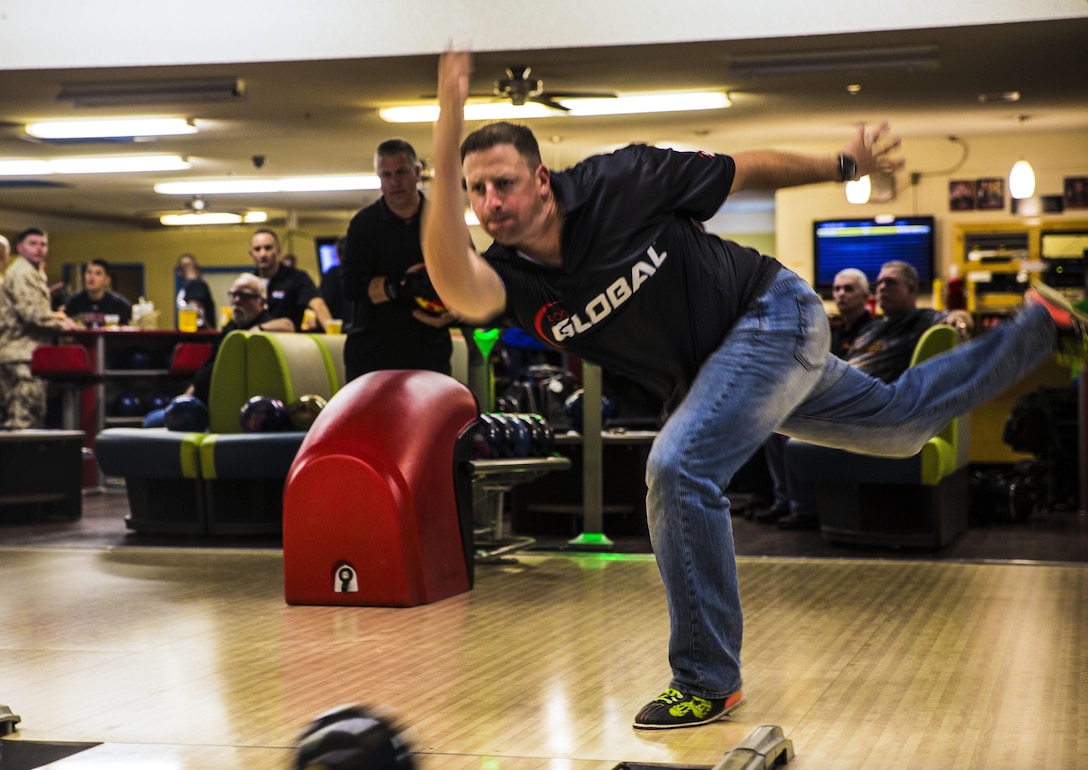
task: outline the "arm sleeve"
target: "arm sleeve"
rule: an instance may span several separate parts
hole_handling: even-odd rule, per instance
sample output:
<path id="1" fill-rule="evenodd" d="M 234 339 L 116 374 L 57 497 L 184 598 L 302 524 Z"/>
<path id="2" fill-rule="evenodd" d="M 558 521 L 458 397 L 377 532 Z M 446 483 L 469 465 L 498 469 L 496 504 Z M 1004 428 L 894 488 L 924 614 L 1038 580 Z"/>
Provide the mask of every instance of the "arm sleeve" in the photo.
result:
<path id="1" fill-rule="evenodd" d="M 349 301 L 370 304 L 369 293 L 369 285 L 375 274 L 374 267 L 368 259 L 368 254 L 373 253 L 370 241 L 366 234 L 367 226 L 361 215 L 357 215 L 349 225 L 344 253 L 341 259 L 341 279 L 344 298 Z"/>

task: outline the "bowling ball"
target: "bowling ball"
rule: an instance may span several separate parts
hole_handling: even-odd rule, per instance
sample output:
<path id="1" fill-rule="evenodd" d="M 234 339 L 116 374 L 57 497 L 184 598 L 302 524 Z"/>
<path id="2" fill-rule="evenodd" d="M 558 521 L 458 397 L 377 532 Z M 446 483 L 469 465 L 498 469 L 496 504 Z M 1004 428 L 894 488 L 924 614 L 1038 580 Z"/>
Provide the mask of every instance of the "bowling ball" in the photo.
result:
<path id="1" fill-rule="evenodd" d="M 209 424 L 209 417 L 207 407 L 200 399 L 190 395 L 181 395 L 172 400 L 165 410 L 164 415 L 164 425 L 169 430 L 191 432 L 206 432 Z"/>
<path id="2" fill-rule="evenodd" d="M 142 400 L 138 395 L 131 393 L 123 393 L 114 400 L 113 411 L 117 416 L 128 417 L 141 416 L 147 413 Z"/>
<path id="3" fill-rule="evenodd" d="M 513 452 L 515 457 L 522 458 L 529 457 L 532 453 L 532 427 L 526 415 L 515 413 L 506 416 L 514 428 Z"/>
<path id="4" fill-rule="evenodd" d="M 434 315 L 439 315 L 447 311 L 446 306 L 438 299 L 430 299 L 423 297 L 414 297 L 415 301 L 418 307 L 427 313 Z"/>
<path id="5" fill-rule="evenodd" d="M 564 413 L 572 428 L 578 432 L 582 432 L 584 409 L 584 389 L 578 389 L 567 398 L 564 404 Z M 609 419 L 616 417 L 618 413 L 618 403 L 602 393 L 601 402 L 601 421 L 602 427 L 606 426 Z"/>
<path id="6" fill-rule="evenodd" d="M 240 421 L 243 431 L 249 433 L 257 433 L 278 432 L 288 430 L 290 423 L 285 406 L 281 400 L 271 396 L 259 395 L 249 399 L 241 408 Z"/>
<path id="7" fill-rule="evenodd" d="M 289 422 L 293 429 L 297 431 L 307 431 L 327 404 L 326 399 L 319 395 L 313 394 L 305 394 L 289 404 L 286 408 Z"/>
<path id="8" fill-rule="evenodd" d="M 299 770 L 414 770 L 415 766 L 409 742 L 391 718 L 374 709 L 363 706 L 345 705 L 331 710 L 315 718 L 304 730 L 300 739 L 294 767 Z"/>
<path id="9" fill-rule="evenodd" d="M 146 410 L 149 411 L 166 408 L 172 401 L 171 397 L 162 393 L 155 393 L 146 400 L 145 405 Z"/>
<path id="10" fill-rule="evenodd" d="M 500 453 L 496 457 L 508 458 L 515 456 L 515 429 L 508 415 L 493 412 L 486 415 L 498 426 L 500 437 Z"/>
<path id="11" fill-rule="evenodd" d="M 477 423 L 473 429 L 471 437 L 471 460 L 482 460 L 491 459 L 491 446 L 487 438 L 488 428 L 481 423 Z"/>
<path id="12" fill-rule="evenodd" d="M 553 453 L 555 446 L 555 433 L 554 428 L 546 418 L 539 414 L 530 415 L 539 428 L 539 432 L 538 436 L 534 437 L 534 455 L 544 457 L 549 456 Z"/>
<path id="13" fill-rule="evenodd" d="M 128 351 L 126 358 L 126 368 L 136 370 L 145 370 L 154 368 L 154 364 L 152 356 L 148 350 L 141 348 L 134 348 Z"/>
<path id="14" fill-rule="evenodd" d="M 479 421 L 479 429 L 489 446 L 491 459 L 498 459 L 506 456 L 504 447 L 505 443 L 503 430 L 497 421 L 493 420 L 491 414 L 480 414 Z"/>

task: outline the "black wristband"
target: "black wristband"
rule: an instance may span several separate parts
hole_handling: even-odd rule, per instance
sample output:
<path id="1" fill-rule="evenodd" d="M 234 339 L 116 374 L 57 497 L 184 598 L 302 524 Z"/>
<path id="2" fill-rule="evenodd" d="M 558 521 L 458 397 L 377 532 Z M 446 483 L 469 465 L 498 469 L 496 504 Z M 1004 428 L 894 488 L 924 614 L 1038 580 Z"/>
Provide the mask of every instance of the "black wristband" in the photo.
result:
<path id="1" fill-rule="evenodd" d="M 845 154 L 840 154 L 838 158 L 840 182 L 846 182 L 855 181 L 857 177 L 857 166 L 856 159 L 849 155 Z"/>
<path id="2" fill-rule="evenodd" d="M 384 292 L 386 296 L 390 301 L 396 301 L 399 297 L 399 283 L 390 277 L 387 277 L 384 282 Z"/>

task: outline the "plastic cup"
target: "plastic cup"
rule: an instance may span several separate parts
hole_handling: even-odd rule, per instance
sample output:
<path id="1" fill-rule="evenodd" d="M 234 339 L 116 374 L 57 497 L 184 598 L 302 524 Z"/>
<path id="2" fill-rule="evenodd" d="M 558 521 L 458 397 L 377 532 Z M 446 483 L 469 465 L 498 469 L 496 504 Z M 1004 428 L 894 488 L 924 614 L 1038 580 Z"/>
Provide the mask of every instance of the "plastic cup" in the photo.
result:
<path id="1" fill-rule="evenodd" d="M 184 332 L 196 332 L 198 328 L 198 310 L 190 308 L 182 308 L 178 310 L 178 330 Z"/>
<path id="2" fill-rule="evenodd" d="M 325 325 L 325 332 L 328 334 L 341 334 L 343 330 L 343 324 L 342 319 L 329 319 Z"/>

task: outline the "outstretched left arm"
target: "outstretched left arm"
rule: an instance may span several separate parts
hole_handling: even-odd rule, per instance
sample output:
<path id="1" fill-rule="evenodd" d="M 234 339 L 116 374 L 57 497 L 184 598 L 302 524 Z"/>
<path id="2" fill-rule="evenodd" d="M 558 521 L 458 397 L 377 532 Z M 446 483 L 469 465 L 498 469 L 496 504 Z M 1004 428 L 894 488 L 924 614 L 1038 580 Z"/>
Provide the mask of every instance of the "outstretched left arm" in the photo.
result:
<path id="1" fill-rule="evenodd" d="M 733 155 L 736 168 L 731 193 L 743 190 L 776 190 L 781 188 L 819 183 L 842 181 L 839 155 L 813 156 L 769 150 L 739 152 Z M 853 158 L 856 164 L 855 179 L 877 172 L 892 172 L 903 168 L 906 161 L 891 154 L 900 147 L 900 137 L 887 135 L 889 127 L 885 120 L 873 130 L 867 130 L 864 124 L 860 124 L 851 139 L 843 148 L 841 154 Z"/>

